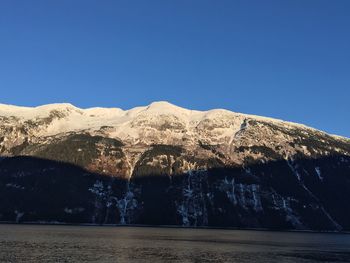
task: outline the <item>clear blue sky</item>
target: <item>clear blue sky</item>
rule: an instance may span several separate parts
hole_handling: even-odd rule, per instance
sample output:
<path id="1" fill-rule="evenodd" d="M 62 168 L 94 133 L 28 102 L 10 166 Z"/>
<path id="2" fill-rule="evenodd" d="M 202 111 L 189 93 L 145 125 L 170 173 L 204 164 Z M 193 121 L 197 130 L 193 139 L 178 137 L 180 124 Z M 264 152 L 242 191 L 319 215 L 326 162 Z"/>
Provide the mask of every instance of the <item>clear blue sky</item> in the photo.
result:
<path id="1" fill-rule="evenodd" d="M 306 124 L 333 133 L 350 137 L 350 0 L 279 0 L 273 1 L 195 0 L 119 0 L 49 0 L 0 0 L 0 103 L 34 106 L 54 102 L 69 102 L 82 108 L 94 106 L 130 108 L 159 100 L 166 100 L 180 106 L 197 109 L 226 108 L 234 111 L 274 117 Z"/>

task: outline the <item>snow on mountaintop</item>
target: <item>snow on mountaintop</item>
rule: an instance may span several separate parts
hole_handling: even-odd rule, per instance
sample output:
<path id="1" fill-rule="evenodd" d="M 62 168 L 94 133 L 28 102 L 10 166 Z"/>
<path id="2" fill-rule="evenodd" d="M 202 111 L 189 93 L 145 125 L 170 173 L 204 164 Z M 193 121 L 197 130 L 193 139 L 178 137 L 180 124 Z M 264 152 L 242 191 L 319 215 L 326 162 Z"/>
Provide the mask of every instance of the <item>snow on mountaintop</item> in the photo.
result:
<path id="1" fill-rule="evenodd" d="M 0 116 L 8 117 L 13 116 L 22 119 L 31 119 L 47 117 L 54 111 L 65 113 L 67 115 L 76 115 L 80 116 L 79 122 L 90 122 L 92 118 L 98 117 L 100 124 L 105 126 L 104 121 L 113 119 L 113 124 L 120 124 L 126 121 L 141 115 L 143 116 L 160 115 L 173 115 L 191 120 L 197 120 L 215 118 L 220 118 L 221 116 L 232 117 L 242 116 L 249 117 L 250 115 L 241 114 L 222 109 L 216 109 L 205 111 L 190 110 L 177 106 L 165 101 L 161 101 L 157 102 L 154 102 L 147 106 L 136 107 L 128 110 L 123 110 L 119 108 L 104 108 L 98 107 L 83 109 L 78 108 L 69 103 L 58 103 L 50 104 L 34 107 L 26 107 L 3 104 L 0 104 Z M 280 120 L 256 116 L 252 116 L 250 117 L 280 122 Z"/>
<path id="2" fill-rule="evenodd" d="M 81 110 L 71 104 L 67 103 L 56 103 L 54 104 L 50 104 L 34 107 L 28 107 L 18 106 L 12 105 L 0 104 L 0 116 L 7 116 L 5 117 L 13 116 L 18 118 L 29 119 L 40 117 L 44 117 L 49 115 L 51 111 L 55 110 L 58 111 L 64 111 Z"/>
<path id="3" fill-rule="evenodd" d="M 61 103 L 44 105 L 36 107 L 23 107 L 11 105 L 0 104 L 0 116 L 9 117 L 14 116 L 23 122 L 29 120 L 37 121 L 46 118 L 50 118 L 50 121 L 45 128 L 40 130 L 38 135 L 52 135 L 64 132 L 79 130 L 99 130 L 102 126 L 106 127 L 108 126 L 114 128 L 110 135 L 123 138 L 138 138 L 148 133 L 152 132 L 152 128 L 156 130 L 160 127 L 167 127 L 171 130 L 181 129 L 194 132 L 195 127 L 202 127 L 202 129 L 209 127 L 223 130 L 218 135 L 227 136 L 238 131 L 245 119 L 254 119 L 289 127 L 296 127 L 312 129 L 303 125 L 270 118 L 238 113 L 222 109 L 216 109 L 205 111 L 190 110 L 177 106 L 165 101 L 158 102 L 154 102 L 147 106 L 137 107 L 127 110 L 123 110 L 119 108 L 97 108 L 80 109 L 69 103 Z"/>

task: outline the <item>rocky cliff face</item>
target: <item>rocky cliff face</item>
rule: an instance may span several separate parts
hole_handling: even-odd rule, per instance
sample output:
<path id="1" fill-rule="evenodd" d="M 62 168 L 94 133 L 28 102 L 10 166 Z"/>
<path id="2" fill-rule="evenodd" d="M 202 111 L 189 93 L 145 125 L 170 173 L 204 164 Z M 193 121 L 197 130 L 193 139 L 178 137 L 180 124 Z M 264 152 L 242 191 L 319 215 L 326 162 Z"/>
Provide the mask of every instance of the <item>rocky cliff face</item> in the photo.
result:
<path id="1" fill-rule="evenodd" d="M 165 102 L 157 102 L 145 107 L 140 107 L 129 110 L 95 108 L 82 110 L 68 104 L 55 104 L 32 108 L 0 105 L 0 186 L 1 190 L 0 221 L 50 221 L 121 224 L 125 223 L 196 226 L 254 227 L 269 228 L 333 230 L 350 229 L 350 211 L 346 202 L 350 197 L 350 140 L 342 137 L 333 136 L 306 126 L 274 119 L 236 113 L 224 110 L 213 110 L 205 112 L 187 110 Z"/>

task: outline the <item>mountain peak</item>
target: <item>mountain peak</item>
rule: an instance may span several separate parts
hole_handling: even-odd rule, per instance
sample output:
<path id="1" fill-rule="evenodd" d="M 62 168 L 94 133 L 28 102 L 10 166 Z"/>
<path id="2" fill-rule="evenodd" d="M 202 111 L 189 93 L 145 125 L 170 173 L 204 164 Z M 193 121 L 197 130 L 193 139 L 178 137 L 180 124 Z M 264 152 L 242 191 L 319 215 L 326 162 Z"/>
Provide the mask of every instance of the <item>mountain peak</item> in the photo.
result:
<path id="1" fill-rule="evenodd" d="M 177 106 L 169 102 L 165 101 L 157 101 L 152 103 L 146 107 L 146 111 L 161 113 L 174 113 L 172 114 L 181 113 L 188 113 L 190 110 Z"/>
<path id="2" fill-rule="evenodd" d="M 53 104 L 48 104 L 35 107 L 35 108 L 46 109 L 78 109 L 77 107 L 70 103 L 51 103 Z"/>
<path id="3" fill-rule="evenodd" d="M 148 108 L 181 108 L 167 101 L 156 101 L 149 104 Z"/>

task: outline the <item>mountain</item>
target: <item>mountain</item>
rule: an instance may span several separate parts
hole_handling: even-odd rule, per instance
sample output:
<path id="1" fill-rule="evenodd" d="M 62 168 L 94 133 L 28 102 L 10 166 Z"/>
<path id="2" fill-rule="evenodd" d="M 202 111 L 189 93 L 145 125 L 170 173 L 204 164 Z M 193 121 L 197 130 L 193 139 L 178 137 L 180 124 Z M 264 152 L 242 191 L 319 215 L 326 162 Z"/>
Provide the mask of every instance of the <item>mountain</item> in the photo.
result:
<path id="1" fill-rule="evenodd" d="M 270 118 L 236 113 L 221 109 L 206 111 L 197 111 L 185 109 L 166 102 L 155 102 L 147 106 L 124 110 L 117 108 L 100 108 L 80 109 L 70 104 L 51 104 L 33 108 L 0 104 L 0 221 L 31 222 L 55 222 L 109 224 L 140 224 L 284 229 L 336 230 L 350 230 L 350 213 L 348 202 L 350 198 L 350 139 L 332 135 L 303 125 Z"/>

